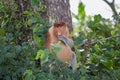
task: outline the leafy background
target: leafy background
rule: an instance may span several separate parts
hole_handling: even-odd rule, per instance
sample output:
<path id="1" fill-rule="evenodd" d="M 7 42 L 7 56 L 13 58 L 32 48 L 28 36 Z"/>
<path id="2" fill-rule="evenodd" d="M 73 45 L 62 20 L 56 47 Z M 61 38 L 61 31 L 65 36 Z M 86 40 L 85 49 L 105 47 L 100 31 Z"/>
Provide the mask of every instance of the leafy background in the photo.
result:
<path id="1" fill-rule="evenodd" d="M 83 4 L 81 3 L 79 4 L 78 9 L 78 13 L 76 16 L 73 12 L 72 15 L 77 21 L 77 22 L 72 24 L 74 24 L 74 30 L 71 35 L 72 35 L 74 40 L 75 46 L 75 50 L 77 57 L 77 64 L 78 70 L 74 72 L 73 73 L 69 67 L 70 66 L 62 67 L 61 66 L 61 62 L 56 63 L 56 64 L 52 73 L 49 72 L 49 63 L 55 60 L 55 56 L 51 54 L 49 54 L 49 50 L 45 49 L 44 45 L 45 41 L 45 37 L 48 27 L 49 29 L 50 24 L 48 23 L 42 18 L 41 13 L 45 11 L 45 6 L 38 0 L 32 0 L 26 5 L 26 9 L 24 10 L 20 10 L 20 6 L 18 6 L 17 2 L 14 0 L 10 3 L 3 0 L 1 0 L 0 3 L 0 79 L 3 80 L 119 80 L 120 78 L 120 21 L 120 17 L 118 16 L 113 15 L 113 22 L 112 20 L 103 18 L 100 14 L 93 16 L 86 16 L 85 8 Z M 35 7 L 39 8 L 38 9 L 37 12 L 33 12 Z M 29 1 L 24 0 L 24 4 L 25 3 Z M 46 62 L 46 58 L 50 60 Z M 57 48 L 53 50 L 57 51 Z"/>

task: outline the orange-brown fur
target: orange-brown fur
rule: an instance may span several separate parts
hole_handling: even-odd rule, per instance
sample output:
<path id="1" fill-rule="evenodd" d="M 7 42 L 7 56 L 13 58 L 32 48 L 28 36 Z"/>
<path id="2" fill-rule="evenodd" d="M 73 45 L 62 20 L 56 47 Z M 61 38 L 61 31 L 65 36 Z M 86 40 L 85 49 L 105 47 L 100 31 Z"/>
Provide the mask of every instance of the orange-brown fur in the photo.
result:
<path id="1" fill-rule="evenodd" d="M 58 30 L 55 29 L 60 26 L 60 27 L 64 27 L 61 29 L 64 29 L 60 31 L 62 36 L 63 35 L 66 37 L 71 39 L 68 28 L 64 22 L 56 22 L 56 24 L 55 22 L 53 26 L 49 28 L 46 39 L 46 46 L 49 50 L 51 47 L 51 46 L 54 42 L 58 42 L 59 41 L 58 36 Z M 56 55 L 59 60 L 63 62 L 70 62 L 72 59 L 72 52 L 71 48 L 67 45 L 63 44 L 65 43 L 60 43 L 61 48 L 60 51 L 57 52 Z"/>

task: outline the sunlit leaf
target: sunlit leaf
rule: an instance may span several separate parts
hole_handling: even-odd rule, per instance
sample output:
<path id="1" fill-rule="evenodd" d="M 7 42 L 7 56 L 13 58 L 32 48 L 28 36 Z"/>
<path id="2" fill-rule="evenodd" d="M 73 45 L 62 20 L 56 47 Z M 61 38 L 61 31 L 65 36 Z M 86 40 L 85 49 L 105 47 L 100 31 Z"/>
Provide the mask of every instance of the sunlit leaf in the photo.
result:
<path id="1" fill-rule="evenodd" d="M 48 51 L 46 50 L 47 51 L 39 50 L 37 53 L 37 55 L 35 59 L 37 60 L 40 59 L 43 61 L 47 59 L 48 55 Z"/>
<path id="2" fill-rule="evenodd" d="M 8 20 L 9 20 L 8 15 L 6 16 L 5 17 L 2 22 L 1 25 L 1 29 L 3 27 L 7 24 Z"/>
<path id="3" fill-rule="evenodd" d="M 78 14 L 81 18 L 82 19 L 84 20 L 86 15 L 85 11 L 84 7 L 85 8 L 83 4 L 84 3 L 79 3 L 78 8 Z"/>
<path id="4" fill-rule="evenodd" d="M 111 31 L 111 35 L 114 36 L 115 32 L 116 31 Z"/>
<path id="5" fill-rule="evenodd" d="M 31 26 L 32 22 L 30 18 L 27 22 L 27 25 Z"/>

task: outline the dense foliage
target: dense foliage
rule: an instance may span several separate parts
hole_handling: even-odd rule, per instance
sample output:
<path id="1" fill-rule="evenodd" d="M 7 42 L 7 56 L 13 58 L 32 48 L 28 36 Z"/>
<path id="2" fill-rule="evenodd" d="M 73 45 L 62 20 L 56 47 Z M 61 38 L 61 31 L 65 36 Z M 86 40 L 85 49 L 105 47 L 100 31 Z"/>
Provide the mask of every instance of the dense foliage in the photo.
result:
<path id="1" fill-rule="evenodd" d="M 14 0 L 1 0 L 0 3 L 0 79 L 3 80 L 119 80 L 120 78 L 120 27 L 119 16 L 114 16 L 119 18 L 114 18 L 114 22 L 108 19 L 104 19 L 101 15 L 90 16 L 86 16 L 84 9 L 84 5 L 81 3 L 78 8 L 78 15 L 73 14 L 73 16 L 77 19 L 78 23 L 76 24 L 75 25 L 73 33 L 73 37 L 75 45 L 75 51 L 77 55 L 77 65 L 78 69 L 74 72 L 68 67 L 70 66 L 62 67 L 61 69 L 61 62 L 57 61 L 57 62 L 52 73 L 49 72 L 49 63 L 55 59 L 55 55 L 49 54 L 48 50 L 44 48 L 45 37 L 49 24 L 42 18 L 42 14 L 45 10 L 45 6 L 38 0 L 31 0 L 30 2 L 26 0 L 23 0 L 23 5 L 25 5 L 25 8 L 21 8 L 18 1 Z M 47 57 L 49 61 L 45 61 Z M 57 51 L 57 48 L 53 50 Z M 36 9 L 37 7 L 37 11 L 35 11 Z"/>
<path id="2" fill-rule="evenodd" d="M 119 80 L 120 78 L 120 42 L 120 16 L 116 16 L 114 15 L 113 17 L 113 20 L 103 18 L 100 14 L 93 16 L 86 16 L 84 8 L 84 6 L 81 2 L 79 5 L 78 11 L 78 15 L 75 15 L 73 12 L 73 15 L 78 22 L 75 24 L 76 26 L 74 29 L 74 33 L 73 35 L 77 37 L 74 37 L 74 39 L 76 50 L 77 56 L 80 56 L 76 59 L 78 59 L 78 64 L 80 65 L 82 64 L 85 68 L 87 71 L 87 73 L 89 80 Z M 84 60 L 84 56 L 86 57 Z M 116 18 L 114 18 L 114 17 L 118 17 Z"/>
<path id="3" fill-rule="evenodd" d="M 28 3 L 26 2 L 28 1 L 24 1 L 23 4 L 27 3 L 24 9 L 25 10 L 21 10 L 20 6 L 17 4 L 19 4 L 17 1 L 13 0 L 10 3 L 4 0 L 1 0 L 0 3 L 0 79 L 7 80 L 20 80 L 24 79 L 27 80 L 31 80 L 35 79 L 35 76 L 33 74 L 40 72 L 40 69 L 38 69 L 36 64 L 35 63 L 37 62 L 36 59 L 35 60 L 38 50 L 45 48 L 43 47 L 45 40 L 45 36 L 47 29 L 48 25 L 49 24 L 45 22 L 41 16 L 40 12 L 42 12 L 42 5 L 39 1 L 33 0 L 30 2 L 32 3 Z M 38 11 L 37 13 L 33 11 L 33 7 L 34 7 L 36 6 L 38 7 Z M 26 6 L 30 6 L 31 7 L 26 7 Z"/>

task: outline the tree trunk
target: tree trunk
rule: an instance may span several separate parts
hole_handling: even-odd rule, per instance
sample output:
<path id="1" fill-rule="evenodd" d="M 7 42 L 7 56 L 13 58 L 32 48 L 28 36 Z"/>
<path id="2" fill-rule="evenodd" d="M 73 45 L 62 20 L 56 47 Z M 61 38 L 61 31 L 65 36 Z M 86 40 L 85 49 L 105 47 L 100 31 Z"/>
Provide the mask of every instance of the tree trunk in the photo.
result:
<path id="1" fill-rule="evenodd" d="M 53 22 L 58 21 L 62 21 L 66 22 L 66 23 L 68 27 L 70 32 L 73 30 L 72 25 L 72 21 L 70 9 L 69 0 L 42 0 L 42 1 L 46 6 L 46 12 L 42 14 L 42 17 L 43 15 L 46 20 L 47 21 L 51 24 L 53 24 Z"/>

